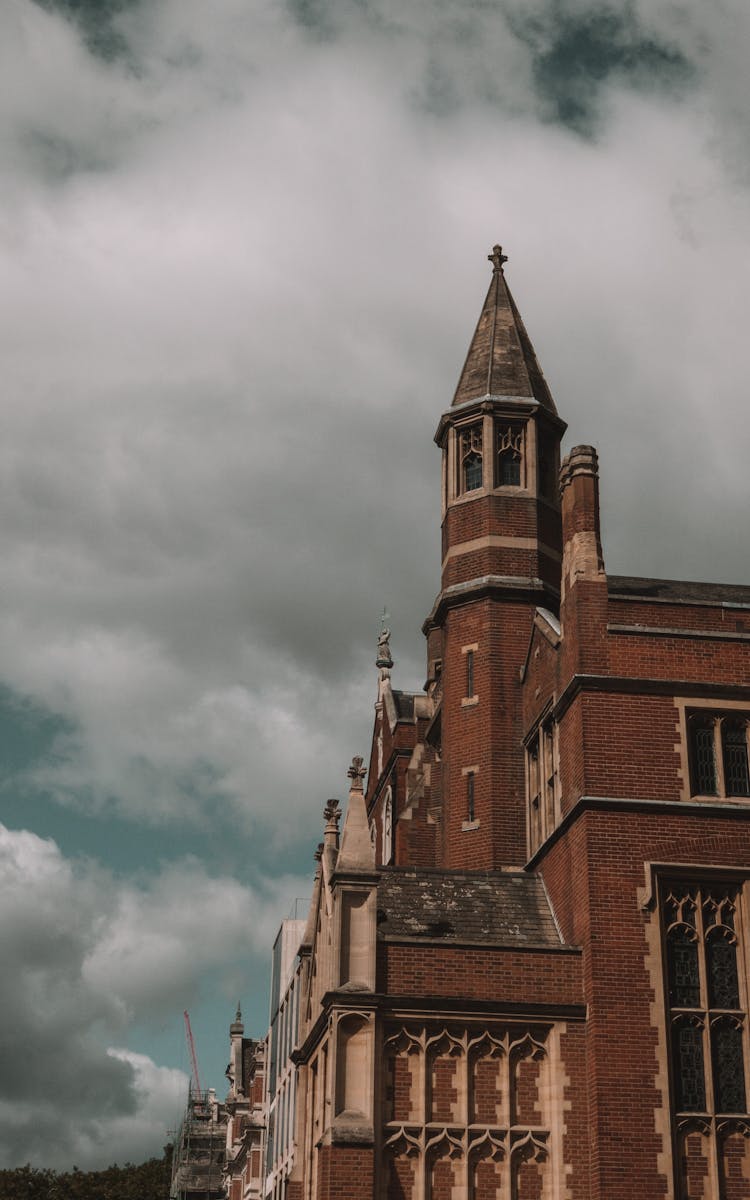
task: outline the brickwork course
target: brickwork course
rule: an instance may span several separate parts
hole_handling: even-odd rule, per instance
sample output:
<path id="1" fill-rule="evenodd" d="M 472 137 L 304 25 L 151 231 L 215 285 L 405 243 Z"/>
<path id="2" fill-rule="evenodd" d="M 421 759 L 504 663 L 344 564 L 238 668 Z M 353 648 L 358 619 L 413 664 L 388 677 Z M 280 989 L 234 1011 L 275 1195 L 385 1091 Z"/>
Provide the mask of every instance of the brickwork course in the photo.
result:
<path id="1" fill-rule="evenodd" d="M 302 955 L 295 1162 L 286 1194 L 300 1200 L 726 1200 L 750 1198 L 750 1080 L 748 970 L 750 808 L 747 763 L 750 710 L 750 587 L 608 576 L 600 537 L 598 461 L 594 447 L 578 444 L 560 463 L 561 420 L 506 281 L 504 254 L 495 246 L 489 288 L 452 403 L 436 415 L 443 484 L 441 587 L 422 629 L 427 643 L 426 685 L 418 694 L 396 690 L 388 630 L 378 645 L 375 721 L 367 769 L 355 759 L 346 816 L 328 810 Z"/>

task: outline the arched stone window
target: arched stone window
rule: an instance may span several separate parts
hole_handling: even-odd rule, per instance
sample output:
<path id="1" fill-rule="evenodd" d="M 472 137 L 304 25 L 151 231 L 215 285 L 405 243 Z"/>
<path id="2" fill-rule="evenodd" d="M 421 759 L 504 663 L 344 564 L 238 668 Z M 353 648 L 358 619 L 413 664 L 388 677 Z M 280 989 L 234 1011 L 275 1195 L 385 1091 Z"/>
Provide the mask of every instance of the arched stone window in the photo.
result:
<path id="1" fill-rule="evenodd" d="M 737 714 L 693 713 L 688 718 L 688 730 L 691 794 L 697 796 L 716 796 L 730 798 L 750 798 L 750 777 L 748 747 L 750 732 L 750 720 L 746 716 Z"/>
<path id="2" fill-rule="evenodd" d="M 678 1196 L 691 1195 L 689 1177 L 698 1169 L 711 1182 L 702 1196 L 725 1196 L 728 1168 L 723 1150 L 728 1135 L 748 1132 L 746 1073 L 748 1060 L 748 1021 L 747 998 L 743 991 L 741 884 L 703 881 L 695 884 L 675 881 L 662 885 L 661 911 L 665 953 L 667 1013 L 673 1117 L 678 1152 L 676 1170 Z M 750 1148 L 745 1146 L 743 1171 L 750 1167 Z"/>
<path id="3" fill-rule="evenodd" d="M 523 482 L 523 453 L 524 431 L 523 426 L 516 423 L 505 423 L 499 422 L 496 426 L 496 486 L 509 486 L 520 487 Z"/>
<path id="4" fill-rule="evenodd" d="M 481 488 L 483 484 L 483 449 L 482 424 L 478 423 L 460 430 L 458 437 L 459 459 L 459 494 L 467 493 Z"/>

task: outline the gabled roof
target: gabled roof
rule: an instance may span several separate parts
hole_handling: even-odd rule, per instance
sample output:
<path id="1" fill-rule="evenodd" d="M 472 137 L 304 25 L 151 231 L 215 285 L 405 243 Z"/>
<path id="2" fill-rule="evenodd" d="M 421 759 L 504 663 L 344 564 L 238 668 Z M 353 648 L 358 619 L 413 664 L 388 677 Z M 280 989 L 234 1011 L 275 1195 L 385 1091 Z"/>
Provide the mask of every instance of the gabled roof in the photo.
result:
<path id="1" fill-rule="evenodd" d="M 500 246 L 495 245 L 489 259 L 493 264 L 492 280 L 469 349 L 452 403 L 456 406 L 485 396 L 529 397 L 537 400 L 540 405 L 552 413 L 556 413 L 555 405 L 520 315 L 504 278 L 503 265 L 506 260 Z"/>

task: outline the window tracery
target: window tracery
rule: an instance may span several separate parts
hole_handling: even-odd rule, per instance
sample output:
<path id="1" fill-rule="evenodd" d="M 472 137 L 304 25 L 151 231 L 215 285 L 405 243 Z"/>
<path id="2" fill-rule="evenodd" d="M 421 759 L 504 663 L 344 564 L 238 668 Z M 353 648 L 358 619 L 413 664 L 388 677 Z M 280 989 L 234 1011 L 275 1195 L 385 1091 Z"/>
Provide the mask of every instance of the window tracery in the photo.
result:
<path id="1" fill-rule="evenodd" d="M 661 914 L 665 949 L 667 1018 L 670 1034 L 670 1059 L 673 1113 L 677 1143 L 678 1196 L 724 1197 L 727 1141 L 747 1126 L 748 1013 L 743 981 L 740 898 L 739 884 L 671 882 L 662 886 Z M 698 1192 L 691 1191 L 698 1174 L 705 1180 Z"/>
<path id="2" fill-rule="evenodd" d="M 434 1200 L 438 1196 L 550 1196 L 550 1140 L 548 1027 L 517 1027 L 479 1028 L 412 1022 L 394 1028 L 384 1041 L 385 1090 L 382 1132 L 383 1174 L 379 1195 L 385 1200 Z"/>
<path id="3" fill-rule="evenodd" d="M 463 494 L 481 488 L 483 483 L 483 431 L 481 422 L 459 430 L 459 492 Z"/>
<path id="4" fill-rule="evenodd" d="M 522 482 L 523 451 L 524 429 L 522 425 L 516 423 L 498 424 L 496 426 L 496 486 L 521 486 Z"/>

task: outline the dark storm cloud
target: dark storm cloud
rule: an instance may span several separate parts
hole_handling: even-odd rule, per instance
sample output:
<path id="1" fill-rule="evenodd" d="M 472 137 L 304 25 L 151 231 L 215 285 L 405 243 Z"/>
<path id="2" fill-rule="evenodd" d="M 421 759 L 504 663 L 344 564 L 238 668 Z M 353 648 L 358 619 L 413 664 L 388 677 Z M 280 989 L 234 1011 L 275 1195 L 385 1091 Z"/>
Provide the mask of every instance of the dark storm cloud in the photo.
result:
<path id="1" fill-rule="evenodd" d="M 602 104 L 606 102 L 607 84 L 623 83 L 639 92 L 682 93 L 694 81 L 695 68 L 675 45 L 648 35 L 639 24 L 632 5 L 622 5 L 616 10 L 607 10 L 598 5 L 582 11 L 566 13 L 564 5 L 552 5 L 547 11 L 525 20 L 521 12 L 514 22 L 515 31 L 531 50 L 534 82 L 545 113 L 551 119 L 589 136 L 601 129 Z"/>

